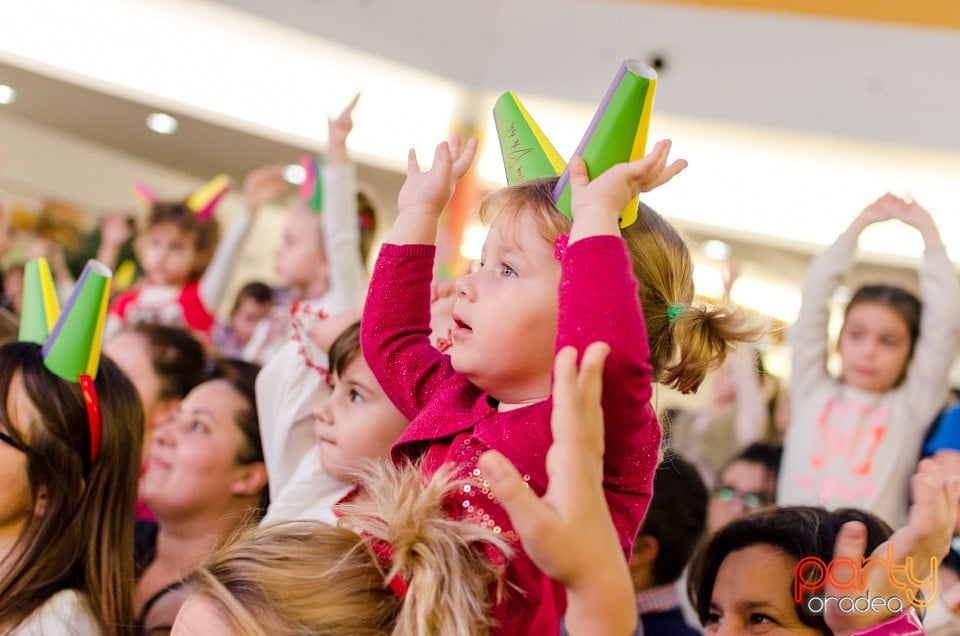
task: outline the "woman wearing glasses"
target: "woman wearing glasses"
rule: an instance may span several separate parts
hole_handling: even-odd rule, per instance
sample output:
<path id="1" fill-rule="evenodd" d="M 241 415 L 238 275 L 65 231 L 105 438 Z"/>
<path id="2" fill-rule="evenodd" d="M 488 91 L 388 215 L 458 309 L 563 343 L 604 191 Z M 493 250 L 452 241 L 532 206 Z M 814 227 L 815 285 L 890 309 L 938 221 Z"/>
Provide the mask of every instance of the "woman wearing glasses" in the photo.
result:
<path id="1" fill-rule="evenodd" d="M 707 528 L 708 534 L 712 534 L 730 522 L 746 514 L 772 505 L 776 499 L 777 477 L 781 453 L 780 447 L 757 443 L 749 446 L 727 463 L 719 472 L 708 507 Z"/>

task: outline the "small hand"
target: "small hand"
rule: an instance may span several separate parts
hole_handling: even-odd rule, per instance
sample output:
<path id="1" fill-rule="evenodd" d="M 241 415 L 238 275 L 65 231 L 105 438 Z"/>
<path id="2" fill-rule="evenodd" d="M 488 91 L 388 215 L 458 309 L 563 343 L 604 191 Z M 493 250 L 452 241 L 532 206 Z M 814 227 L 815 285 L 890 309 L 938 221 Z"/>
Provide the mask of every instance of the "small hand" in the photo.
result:
<path id="1" fill-rule="evenodd" d="M 656 144 L 649 154 L 641 159 L 632 162 L 617 164 L 590 182 L 586 166 L 581 158 L 576 156 L 570 160 L 571 206 L 575 222 L 580 216 L 605 215 L 615 220 L 624 207 L 639 193 L 649 191 L 665 183 L 687 167 L 687 162 L 681 158 L 667 165 L 671 143 L 668 139 Z"/>
<path id="2" fill-rule="evenodd" d="M 352 113 L 360 98 L 359 91 L 340 114 L 335 118 L 328 117 L 328 133 L 330 148 L 331 152 L 334 147 L 341 148 L 345 148 L 346 144 L 346 140 L 353 127 Z"/>
<path id="3" fill-rule="evenodd" d="M 244 203 L 248 212 L 252 215 L 256 215 L 262 205 L 274 199 L 284 192 L 289 185 L 285 180 L 283 174 L 283 166 L 275 164 L 258 168 L 250 172 L 244 180 L 243 189 Z"/>
<path id="4" fill-rule="evenodd" d="M 499 453 L 491 450 L 480 457 L 480 467 L 494 493 L 509 515 L 528 555 L 547 575 L 569 587 L 576 587 L 595 574 L 608 557 L 623 566 L 624 560 L 602 490 L 604 434 L 603 417 L 600 405 L 603 365 L 610 348 L 605 343 L 593 343 L 585 351 L 579 372 L 576 366 L 576 351 L 571 346 L 562 350 L 556 356 L 554 373 L 552 429 L 554 441 L 545 459 L 550 482 L 545 494 L 541 499 L 524 483 L 516 469 Z"/>
<path id="5" fill-rule="evenodd" d="M 437 146 L 432 166 L 429 170 L 422 172 L 418 163 L 415 150 L 411 149 L 408 156 L 408 169 L 407 176 L 398 196 L 398 207 L 400 214 L 422 214 L 437 219 L 449 201 L 456 183 L 467 171 L 471 166 L 477 150 L 478 142 L 477 137 L 471 137 L 464 146 L 460 134 L 455 133 L 448 142 L 442 142 Z"/>
<path id="6" fill-rule="evenodd" d="M 852 225 L 857 231 L 861 231 L 869 225 L 896 218 L 899 211 L 902 207 L 904 202 L 893 194 L 887 193 L 872 203 L 865 207 L 855 219 Z"/>
<path id="7" fill-rule="evenodd" d="M 430 338 L 436 348 L 445 353 L 452 345 L 451 333 L 455 325 L 452 316 L 457 297 L 454 291 L 454 285 L 449 281 L 435 279 L 431 285 L 430 326 L 431 331 Z"/>
<path id="8" fill-rule="evenodd" d="M 898 219 L 904 223 L 913 227 L 924 233 L 932 229 L 936 230 L 934 221 L 929 212 L 924 208 L 911 199 L 905 200 L 899 200 L 901 204 L 896 210 L 893 217 Z"/>
<path id="9" fill-rule="evenodd" d="M 928 582 L 935 571 L 937 562 L 948 552 L 957 514 L 960 485 L 956 480 L 946 480 L 932 460 L 926 459 L 920 462 L 910 484 L 912 503 L 908 512 L 907 524 L 893 533 L 889 539 L 871 553 L 884 561 L 890 554 L 895 562 L 886 567 L 864 567 L 865 587 L 873 597 L 899 598 L 904 609 L 909 607 L 917 590 L 904 590 L 905 585 L 895 585 L 890 579 L 890 566 L 903 566 L 910 560 L 907 572 L 919 582 Z M 835 604 L 828 604 L 824 619 L 834 635 L 844 635 L 863 628 L 874 625 L 891 616 L 872 613 L 859 614 L 840 611 Z M 834 548 L 834 559 L 845 556 L 860 564 L 866 548 L 866 529 L 859 521 L 845 524 L 838 535 Z M 823 588 L 826 595 L 839 597 L 846 593 L 828 584 Z M 893 577 L 906 584 L 905 577 Z M 929 594 L 932 590 L 928 584 L 925 590 Z"/>
<path id="10" fill-rule="evenodd" d="M 112 248 L 117 248 L 133 236 L 133 231 L 128 220 L 127 215 L 123 212 L 110 212 L 103 217 L 100 230 L 101 242 L 106 246 Z"/>

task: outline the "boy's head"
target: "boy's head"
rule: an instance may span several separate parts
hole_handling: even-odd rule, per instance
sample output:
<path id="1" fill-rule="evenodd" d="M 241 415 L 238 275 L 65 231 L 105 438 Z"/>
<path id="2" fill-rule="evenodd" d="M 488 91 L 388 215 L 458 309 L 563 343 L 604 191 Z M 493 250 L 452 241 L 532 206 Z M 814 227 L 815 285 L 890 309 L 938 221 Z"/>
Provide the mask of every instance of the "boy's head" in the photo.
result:
<path id="1" fill-rule="evenodd" d="M 708 510 L 707 531 L 713 533 L 731 521 L 751 512 L 774 505 L 776 498 L 777 480 L 782 449 L 768 444 L 755 443 L 749 446 L 731 460 L 719 471 L 715 487 L 711 496 Z"/>
<path id="2" fill-rule="evenodd" d="M 299 289 L 306 297 L 317 297 L 325 292 L 329 283 L 329 267 L 323 245 L 320 216 L 303 206 L 297 206 L 286 215 L 281 243 L 274 255 L 275 282 L 278 287 Z"/>
<path id="3" fill-rule="evenodd" d="M 273 291 L 267 284 L 255 280 L 243 286 L 237 294 L 230 316 L 230 325 L 238 339 L 243 343 L 248 342 L 257 324 L 268 315 L 273 305 Z"/>
<path id="4" fill-rule="evenodd" d="M 360 323 L 356 322 L 346 329 L 333 343 L 329 352 L 331 393 L 314 414 L 314 428 L 319 442 L 322 466 L 329 475 L 342 482 L 354 481 L 353 474 L 366 459 L 386 459 L 393 444 L 402 433 L 408 423 L 385 394 L 364 360 L 360 350 Z"/>
<path id="5" fill-rule="evenodd" d="M 695 468 L 689 463 L 677 456 L 671 456 L 664 460 L 655 472 L 653 492 L 650 506 L 633 546 L 630 568 L 636 592 L 676 581 L 680 576 L 705 528 L 708 495 L 706 487 Z"/>
<path id="6" fill-rule="evenodd" d="M 215 218 L 201 219 L 183 202 L 156 202 L 152 207 L 138 242 L 138 256 L 148 281 L 152 284 L 163 285 L 182 285 L 201 276 L 209 263 L 219 239 L 219 226 Z"/>
<path id="7" fill-rule="evenodd" d="M 842 363 L 842 378 L 845 383 L 867 391 L 882 392 L 895 387 L 903 378 L 918 335 L 921 310 L 921 302 L 917 297 L 901 288 L 885 285 L 867 285 L 857 290 L 847 307 L 838 345 Z"/>

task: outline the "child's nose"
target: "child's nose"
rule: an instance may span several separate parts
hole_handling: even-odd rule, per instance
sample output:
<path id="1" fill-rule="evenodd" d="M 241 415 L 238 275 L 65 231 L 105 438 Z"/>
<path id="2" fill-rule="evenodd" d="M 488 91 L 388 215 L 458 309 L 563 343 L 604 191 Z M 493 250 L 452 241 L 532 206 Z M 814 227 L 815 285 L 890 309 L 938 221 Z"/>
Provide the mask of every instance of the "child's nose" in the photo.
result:
<path id="1" fill-rule="evenodd" d="M 171 416 L 160 423 L 156 424 L 153 431 L 153 438 L 156 443 L 167 446 L 175 445 L 175 428 L 176 416 Z"/>
<path id="2" fill-rule="evenodd" d="M 471 278 L 472 274 L 468 274 L 458 278 L 455 284 L 455 288 L 458 298 L 469 300 L 473 300 L 475 297 L 475 288 L 471 282 Z"/>

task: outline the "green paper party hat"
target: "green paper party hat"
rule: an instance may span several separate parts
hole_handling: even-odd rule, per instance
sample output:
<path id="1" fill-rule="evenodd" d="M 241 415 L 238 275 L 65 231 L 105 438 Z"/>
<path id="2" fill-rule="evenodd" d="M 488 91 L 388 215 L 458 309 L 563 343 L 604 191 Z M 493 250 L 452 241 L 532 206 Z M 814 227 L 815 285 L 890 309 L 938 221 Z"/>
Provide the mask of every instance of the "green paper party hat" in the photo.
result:
<path id="1" fill-rule="evenodd" d="M 103 332 L 107 310 L 112 272 L 107 266 L 97 260 L 89 260 L 42 349 L 42 353 L 46 368 L 67 381 L 76 382 L 79 376 L 86 374 L 95 379 L 98 370 Z"/>
<path id="2" fill-rule="evenodd" d="M 30 261 L 25 264 L 23 274 L 23 292 L 22 307 L 18 339 L 22 341 L 43 344 L 53 328 L 60 314 L 60 309 L 52 276 L 47 260 L 42 257 Z"/>
<path id="3" fill-rule="evenodd" d="M 508 184 L 512 184 L 529 179 L 559 175 L 565 169 L 565 162 L 520 101 L 512 92 L 505 92 L 496 102 L 493 112 Z"/>

